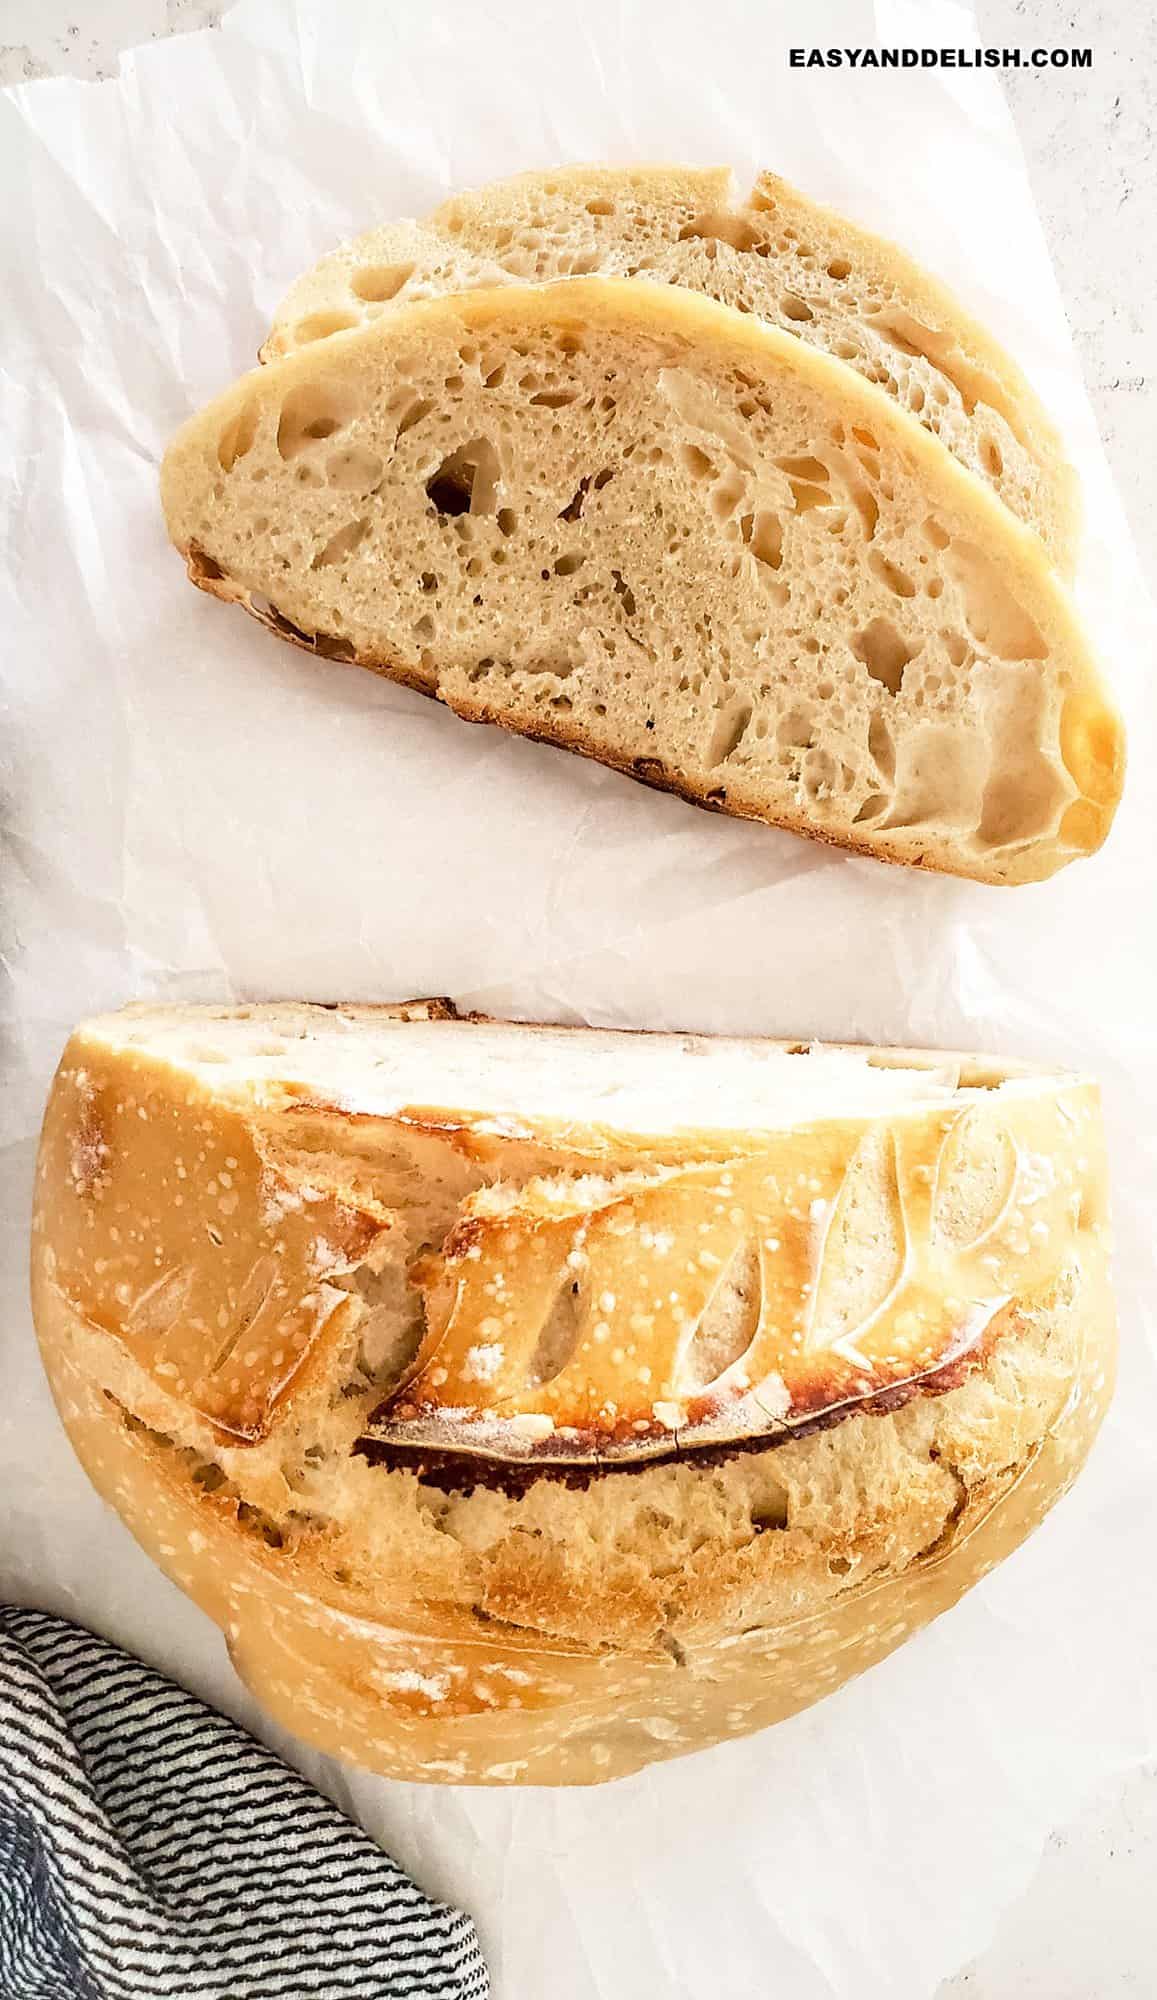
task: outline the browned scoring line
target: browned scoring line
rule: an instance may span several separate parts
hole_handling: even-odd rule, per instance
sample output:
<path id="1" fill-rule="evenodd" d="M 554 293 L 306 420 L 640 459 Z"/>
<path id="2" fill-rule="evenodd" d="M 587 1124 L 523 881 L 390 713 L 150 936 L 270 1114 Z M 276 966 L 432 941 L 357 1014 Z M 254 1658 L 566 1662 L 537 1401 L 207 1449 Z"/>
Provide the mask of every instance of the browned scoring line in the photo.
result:
<path id="1" fill-rule="evenodd" d="M 954 1390 L 987 1359 L 998 1337 L 997 1326 L 1014 1307 L 998 1314 L 975 1346 L 936 1369 L 861 1399 L 851 1400 L 777 1429 L 719 1443 L 680 1443 L 679 1433 L 672 1433 L 670 1447 L 637 1457 L 591 1450 L 590 1458 L 576 1463 L 572 1453 L 550 1455 L 550 1446 L 535 1446 L 535 1456 L 524 1460 L 504 1459 L 477 1450 L 404 1443 L 397 1439 L 362 1435 L 352 1449 L 374 1466 L 416 1473 L 419 1483 L 447 1492 L 468 1492 L 478 1487 L 519 1497 L 543 1477 L 573 1490 L 586 1491 L 596 1478 L 642 1473 L 659 1466 L 681 1463 L 707 1468 L 825 1431 L 857 1415 L 889 1415 L 919 1395 L 938 1396 Z"/>

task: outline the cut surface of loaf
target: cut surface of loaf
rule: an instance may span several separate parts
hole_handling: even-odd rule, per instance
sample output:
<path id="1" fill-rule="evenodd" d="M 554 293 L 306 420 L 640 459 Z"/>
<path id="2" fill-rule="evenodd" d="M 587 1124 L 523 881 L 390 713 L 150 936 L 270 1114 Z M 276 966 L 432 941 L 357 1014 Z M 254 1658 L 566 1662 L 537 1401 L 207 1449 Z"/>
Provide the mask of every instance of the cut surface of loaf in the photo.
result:
<path id="1" fill-rule="evenodd" d="M 695 801 L 874 854 L 1002 883 L 1038 879 L 1101 843 L 1120 795 L 1122 730 L 1074 616 L 1036 541 L 926 433 L 855 373 L 786 335 L 677 288 L 590 279 L 423 301 L 247 376 L 183 428 L 166 455 L 161 483 L 169 528 L 194 581 L 319 653 L 372 667 L 444 701 L 459 714 L 572 748 Z"/>
<path id="2" fill-rule="evenodd" d="M 399 1777 L 494 1782 L 591 1783 L 779 1720 L 883 1656 L 1019 1542 L 1078 1471 L 1110 1394 L 1114 1341 L 1098 1094 L 1088 1081 L 965 1057 L 536 1028 L 458 1019 L 444 1002 L 402 1007 L 131 1008 L 77 1029 L 53 1084 L 38 1166 L 32 1293 L 45 1364 L 68 1431 L 91 1477 L 154 1557 L 223 1627 L 240 1673 L 285 1723 L 326 1750 Z"/>
<path id="3" fill-rule="evenodd" d="M 743 201 L 727 169 L 578 167 L 515 177 L 448 200 L 424 221 L 388 224 L 347 243 L 295 283 L 278 309 L 261 358 L 274 359 L 332 333 L 364 323 L 413 298 L 512 281 L 541 282 L 581 275 L 634 276 L 683 286 L 774 324 L 850 365 L 893 397 L 1038 533 L 1062 574 L 1073 571 L 1079 523 L 1077 486 L 1055 429 L 1021 370 L 951 294 L 900 249 L 814 202 L 774 174 L 763 173 Z"/>

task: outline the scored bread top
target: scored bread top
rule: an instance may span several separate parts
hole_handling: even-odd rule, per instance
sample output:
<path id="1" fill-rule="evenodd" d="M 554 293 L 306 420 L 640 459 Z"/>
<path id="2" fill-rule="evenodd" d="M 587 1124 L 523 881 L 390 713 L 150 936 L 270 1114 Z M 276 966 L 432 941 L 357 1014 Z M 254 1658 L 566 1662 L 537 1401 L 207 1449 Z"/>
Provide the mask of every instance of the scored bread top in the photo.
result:
<path id="1" fill-rule="evenodd" d="M 1111 1395 L 1114 1353 L 1101 1138 L 1090 1084 L 973 1059 L 895 1051 L 831 1051 L 453 1021 L 443 1005 L 404 1007 L 135 1008 L 79 1028 L 65 1053 L 45 1118 L 34 1220 L 33 1307 L 46 1368 L 66 1428 L 95 1485 L 165 1571 L 222 1626 L 237 1672 L 286 1726 L 327 1752 L 408 1781 L 591 1783 L 778 1721 L 880 1659 L 1020 1543 L 1078 1472 Z M 664 1367 L 692 1400 L 726 1378 L 754 1321 L 752 1353 L 790 1384 L 795 1410 L 748 1433 L 669 1431 L 657 1406 Z M 526 1312 L 508 1331 L 523 1387 L 500 1383 L 479 1293 L 498 1321 L 547 1267 L 563 1189 L 591 1215 L 564 1313 L 547 1312 L 533 1351 Z M 645 1432 L 546 1442 L 544 1418 L 585 1417 L 610 1385 L 656 1398 Z M 821 1342 L 792 1347 L 804 1204 Z M 673 1371 L 670 1296 L 631 1296 L 633 1273 L 658 1269 L 698 1323 Z M 733 1211 L 791 1283 L 763 1285 L 745 1254 L 725 1262 Z M 943 1366 L 897 1380 L 895 1363 L 925 1359 L 908 1313 L 930 1330 Z M 883 1389 L 840 1404 L 849 1365 Z M 460 1278 L 465 1320 L 446 1326 L 441 1308 Z M 955 1117 L 929 1180 L 929 1134 Z M 741 1123 L 743 1072 L 750 1072 L 751 1124 Z"/>
<path id="2" fill-rule="evenodd" d="M 469 720 L 489 720 L 581 751 L 696 801 L 879 855 L 1002 883 L 1039 879 L 1102 841 L 1121 793 L 1122 731 L 1072 608 L 1034 537 L 881 391 L 819 351 L 701 296 L 631 280 L 577 279 L 422 301 L 252 373 L 184 427 L 167 454 L 161 483 L 169 527 L 195 582 L 320 653 L 373 667 L 441 699 Z"/>
<path id="3" fill-rule="evenodd" d="M 115 1343 L 105 1386 L 116 1393 L 120 1355 L 218 1441 L 260 1447 L 298 1433 L 305 1409 L 322 1438 L 335 1410 L 379 1445 L 448 1450 L 534 1466 L 631 1463 L 692 1448 L 776 1435 L 950 1382 L 981 1357 L 1010 1301 L 1028 1310 L 1105 1230 L 1096 1088 L 1078 1079 L 1010 1073 L 952 1058 L 486 1025 L 408 1009 L 271 1007 L 130 1009 L 77 1029 L 58 1071 L 41 1146 L 38 1252 L 54 1292 Z M 613 1057 L 642 1084 L 615 1101 Z M 737 1123 L 742 1073 L 750 1077 L 747 1123 Z"/>
<path id="4" fill-rule="evenodd" d="M 452 198 L 423 221 L 388 224 L 345 244 L 295 283 L 279 307 L 261 358 L 272 360 L 331 333 L 364 323 L 414 298 L 513 281 L 539 282 L 597 273 L 682 285 L 761 318 L 842 360 L 887 391 L 1039 535 L 1062 574 L 1073 574 L 1079 527 L 1079 492 L 1061 440 L 1023 372 L 949 292 L 901 250 L 804 196 L 777 175 L 763 172 L 744 201 L 727 169 L 575 167 L 519 176 Z"/>

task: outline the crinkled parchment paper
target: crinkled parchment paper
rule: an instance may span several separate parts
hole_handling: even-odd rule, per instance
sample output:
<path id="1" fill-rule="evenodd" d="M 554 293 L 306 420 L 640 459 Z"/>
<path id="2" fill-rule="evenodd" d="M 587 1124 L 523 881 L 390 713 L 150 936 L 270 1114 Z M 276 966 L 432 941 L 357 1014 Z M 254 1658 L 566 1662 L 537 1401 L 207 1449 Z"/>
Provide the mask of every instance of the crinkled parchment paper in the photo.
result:
<path id="1" fill-rule="evenodd" d="M 427 1885 L 476 1913 L 502 2000 L 632 2000 L 649 1995 L 919 2000 L 983 1941 L 1026 1880 L 1045 1837 L 1097 1783 L 1156 1750 L 1157 1603 L 1152 1587 L 1157 956 L 1153 916 L 1154 630 L 1082 389 L 1011 124 L 991 72 L 823 73 L 788 69 L 790 44 L 863 44 L 874 14 L 867 1 L 596 0 L 565 10 L 527 1 L 240 0 L 221 29 L 142 49 L 111 83 L 34 82 L 0 101 L 0 186 L 5 187 L 1 474 L 7 545 L 0 623 L 9 696 L 1 759 L 9 1023 L 3 1090 L 6 1266 L 0 1384 L 0 1590 L 70 1612 L 157 1662 L 262 1733 L 344 1803 Z M 89 1490 L 54 1419 L 35 1354 L 23 1279 L 32 1147 L 50 1071 L 74 1019 L 136 995 L 394 997 L 434 991 L 492 1010 L 602 1022 L 968 1045 L 1096 1068 L 1104 1082 L 1115 1175 L 1124 1364 L 1117 1404 L 1086 1476 L 1033 1540 L 957 1609 L 865 1679 L 780 1729 L 584 1795 L 407 1787 L 344 1772 L 281 1737 L 237 1686 L 217 1632 L 161 1578 Z M 177 421 L 250 362 L 287 281 L 341 236 L 383 217 L 420 212 L 451 190 L 537 163 L 663 158 L 771 166 L 912 248 L 954 285 L 1018 355 L 1061 420 L 1085 483 L 1089 528 L 1080 595 L 1131 718 L 1133 785 L 1106 851 L 1047 885 L 1005 893 L 883 868 L 685 806 L 575 759 L 477 728 L 362 672 L 307 658 L 188 587 L 161 528 L 156 463 Z M 944 0 L 876 0 L 875 31 L 884 42 L 968 44 L 973 16 Z"/>

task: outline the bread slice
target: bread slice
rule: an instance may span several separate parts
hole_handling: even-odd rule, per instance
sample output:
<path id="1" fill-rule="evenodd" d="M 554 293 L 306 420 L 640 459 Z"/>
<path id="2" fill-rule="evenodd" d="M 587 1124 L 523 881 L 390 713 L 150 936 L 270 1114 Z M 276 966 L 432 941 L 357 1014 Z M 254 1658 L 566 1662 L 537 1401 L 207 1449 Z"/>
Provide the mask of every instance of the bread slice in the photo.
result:
<path id="1" fill-rule="evenodd" d="M 223 1626 L 238 1670 L 287 1726 L 330 1752 L 401 1778 L 587 1784 L 768 1724 L 833 1690 L 948 1605 L 1026 1534 L 1080 1469 L 1111 1392 L 1115 1349 L 1098 1092 L 1090 1081 L 965 1056 L 556 1029 L 457 1019 L 445 1002 L 404 1007 L 132 1007 L 76 1030 L 53 1085 L 37 1167 L 33 1303 L 46 1366 L 66 1427 L 92 1479 L 161 1566 Z"/>
<path id="2" fill-rule="evenodd" d="M 510 287 L 422 301 L 249 374 L 183 428 L 166 455 L 161 484 L 170 533 L 196 582 L 318 653 L 366 665 L 443 700 L 460 715 L 570 747 L 695 801 L 880 856 L 1001 883 L 1036 880 L 1101 843 L 1119 797 L 1123 756 L 1120 724 L 1038 540 L 881 391 L 815 348 L 703 297 L 634 280 L 575 279 L 562 286 Z"/>
<path id="3" fill-rule="evenodd" d="M 351 328 L 416 297 L 515 280 L 537 282 L 584 274 L 643 277 L 687 287 L 766 320 L 853 366 L 907 409 L 1039 535 L 1062 574 L 1073 574 L 1079 530 L 1079 489 L 1056 430 L 1022 371 L 949 292 L 900 249 L 812 201 L 774 174 L 762 173 L 744 202 L 726 169 L 578 167 L 516 177 L 446 201 L 425 222 L 386 225 L 341 247 L 293 286 L 278 309 L 261 357 L 271 360 L 340 328 Z"/>

